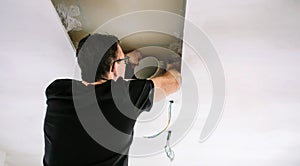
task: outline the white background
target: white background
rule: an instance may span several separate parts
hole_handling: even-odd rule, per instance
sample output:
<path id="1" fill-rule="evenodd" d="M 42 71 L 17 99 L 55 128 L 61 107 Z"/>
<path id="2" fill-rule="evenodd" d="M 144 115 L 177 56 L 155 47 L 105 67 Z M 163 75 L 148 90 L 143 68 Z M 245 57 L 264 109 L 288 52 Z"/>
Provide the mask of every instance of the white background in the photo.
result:
<path id="1" fill-rule="evenodd" d="M 215 166 L 223 165 L 268 166 L 300 166 L 300 64 L 300 0 L 236 0 L 218 1 L 190 0 L 188 3 L 186 17 L 206 33 L 217 50 L 224 69 L 226 84 L 226 100 L 223 117 L 213 135 L 204 143 L 197 142 L 208 110 L 209 101 L 205 96 L 209 96 L 209 76 L 206 72 L 202 62 L 193 59 L 193 52 L 186 46 L 184 54 L 185 59 L 200 74 L 197 78 L 203 86 L 198 86 L 202 103 L 200 112 L 197 121 L 183 140 L 174 147 L 176 158 L 172 163 L 162 154 L 145 158 L 130 158 L 131 165 L 192 165 Z M 73 77 L 75 61 L 73 51 L 54 10 L 50 1 L 29 0 L 25 2 L 14 0 L 1 0 L 0 5 L 1 30 L 0 35 L 0 77 L 0 166 L 31 166 L 42 165 L 43 145 L 43 120 L 45 112 L 45 99 L 44 90 L 51 81 L 57 78 Z"/>

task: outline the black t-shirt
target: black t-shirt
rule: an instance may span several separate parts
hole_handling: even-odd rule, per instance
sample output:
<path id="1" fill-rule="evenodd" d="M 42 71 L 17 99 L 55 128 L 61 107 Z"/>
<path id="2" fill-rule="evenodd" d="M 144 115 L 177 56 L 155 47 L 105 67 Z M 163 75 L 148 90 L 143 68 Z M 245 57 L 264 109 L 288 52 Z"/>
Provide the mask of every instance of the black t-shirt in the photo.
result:
<path id="1" fill-rule="evenodd" d="M 45 151 L 43 162 L 45 166 L 80 166 L 97 166 L 128 165 L 128 153 L 132 141 L 133 129 L 136 119 L 143 111 L 148 111 L 152 108 L 154 86 L 152 80 L 139 80 L 125 81 L 121 78 L 116 81 L 108 81 L 102 84 L 94 86 L 85 86 L 79 81 L 68 79 L 59 79 L 51 83 L 46 89 L 47 103 L 47 110 L 44 125 Z M 97 140 L 107 136 L 109 140 L 109 144 L 117 146 L 121 151 L 109 148 L 109 146 L 104 146 Z M 112 134 L 104 122 L 108 122 L 109 126 L 123 134 L 122 136 Z M 90 134 L 90 131 L 99 134 L 95 136 Z M 100 120 L 97 118 L 103 115 L 104 119 Z"/>

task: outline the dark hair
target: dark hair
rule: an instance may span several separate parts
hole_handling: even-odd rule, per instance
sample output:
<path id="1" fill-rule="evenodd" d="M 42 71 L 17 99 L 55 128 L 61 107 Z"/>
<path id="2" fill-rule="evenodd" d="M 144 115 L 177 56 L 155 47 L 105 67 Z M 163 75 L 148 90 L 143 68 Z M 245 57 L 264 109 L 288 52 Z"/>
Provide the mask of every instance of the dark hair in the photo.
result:
<path id="1" fill-rule="evenodd" d="M 102 78 L 102 79 L 106 79 L 107 75 L 107 74 L 110 70 L 111 65 L 113 62 L 117 57 L 116 50 L 117 52 L 117 46 L 119 42 L 118 38 L 116 36 L 110 35 L 96 34 L 92 34 L 94 35 L 89 35 L 84 38 L 80 40 L 77 50 L 76 54 L 78 63 L 81 69 L 81 75 L 83 80 L 89 82 L 93 82 L 98 80 Z"/>

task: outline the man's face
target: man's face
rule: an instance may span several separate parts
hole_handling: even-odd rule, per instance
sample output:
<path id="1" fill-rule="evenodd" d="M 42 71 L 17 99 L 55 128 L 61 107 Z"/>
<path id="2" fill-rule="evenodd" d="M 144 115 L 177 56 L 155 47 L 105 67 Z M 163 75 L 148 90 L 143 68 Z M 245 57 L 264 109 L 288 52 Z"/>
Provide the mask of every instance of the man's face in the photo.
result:
<path id="1" fill-rule="evenodd" d="M 114 64 L 116 68 L 117 76 L 117 78 L 121 77 L 124 78 L 125 74 L 126 65 L 125 61 L 121 61 L 119 62 L 115 62 L 115 64 Z M 120 59 L 121 59 L 125 58 L 125 54 L 123 53 L 122 49 L 118 43 L 117 50 L 117 60 Z"/>

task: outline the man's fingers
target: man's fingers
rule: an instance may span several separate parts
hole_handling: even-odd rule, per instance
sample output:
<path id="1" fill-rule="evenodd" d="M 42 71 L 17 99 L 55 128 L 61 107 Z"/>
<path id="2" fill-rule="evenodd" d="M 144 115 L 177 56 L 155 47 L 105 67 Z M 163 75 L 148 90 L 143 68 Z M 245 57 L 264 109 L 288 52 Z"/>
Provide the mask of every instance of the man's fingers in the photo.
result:
<path id="1" fill-rule="evenodd" d="M 138 51 L 135 50 L 131 52 L 125 55 L 129 57 L 130 57 L 130 63 L 135 64 L 135 65 L 139 64 L 139 62 L 142 58 L 141 53 Z"/>

